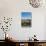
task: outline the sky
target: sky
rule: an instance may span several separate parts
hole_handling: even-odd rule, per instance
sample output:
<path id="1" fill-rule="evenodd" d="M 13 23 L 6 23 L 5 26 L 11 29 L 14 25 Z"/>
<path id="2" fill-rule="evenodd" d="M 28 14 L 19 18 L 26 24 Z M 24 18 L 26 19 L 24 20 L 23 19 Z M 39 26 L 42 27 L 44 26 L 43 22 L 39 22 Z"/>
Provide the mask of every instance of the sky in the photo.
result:
<path id="1" fill-rule="evenodd" d="M 32 12 L 21 12 L 21 18 L 23 19 L 27 18 L 25 19 L 31 19 L 32 17 Z"/>

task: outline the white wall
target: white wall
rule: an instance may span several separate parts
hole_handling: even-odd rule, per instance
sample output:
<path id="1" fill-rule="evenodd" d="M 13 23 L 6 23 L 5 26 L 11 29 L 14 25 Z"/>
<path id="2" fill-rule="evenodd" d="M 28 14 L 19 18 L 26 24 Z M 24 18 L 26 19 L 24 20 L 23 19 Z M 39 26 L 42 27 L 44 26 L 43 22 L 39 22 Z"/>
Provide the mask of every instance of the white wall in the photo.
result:
<path id="1" fill-rule="evenodd" d="M 10 31 L 7 32 L 10 34 L 10 37 L 13 37 L 14 39 L 16 39 L 16 40 L 27 40 L 29 37 L 31 37 L 35 34 L 37 35 L 37 37 L 39 40 L 44 40 L 46 38 L 44 36 L 45 31 L 44 30 L 45 21 L 44 20 L 45 18 L 44 18 L 44 15 L 46 15 L 45 11 L 46 12 L 46 9 L 45 8 L 33 8 L 30 5 L 28 0 L 0 0 L 0 15 L 1 17 L 6 16 L 7 17 L 8 16 L 8 17 L 13 17 L 13 22 L 12 22 L 12 25 Z M 32 12 L 32 28 L 23 28 L 21 27 L 21 13 L 22 11 L 29 11 Z M 2 39 L 2 35 L 0 39 Z M 13 35 L 11 36 L 11 35 Z M 0 32 L 1 33 L 1 32 Z"/>
<path id="2" fill-rule="evenodd" d="M 44 33 L 44 37 L 46 40 L 46 14 L 45 16 L 45 20 L 44 18 L 45 22 L 44 27 L 45 25 L 44 31 L 45 29 Z"/>

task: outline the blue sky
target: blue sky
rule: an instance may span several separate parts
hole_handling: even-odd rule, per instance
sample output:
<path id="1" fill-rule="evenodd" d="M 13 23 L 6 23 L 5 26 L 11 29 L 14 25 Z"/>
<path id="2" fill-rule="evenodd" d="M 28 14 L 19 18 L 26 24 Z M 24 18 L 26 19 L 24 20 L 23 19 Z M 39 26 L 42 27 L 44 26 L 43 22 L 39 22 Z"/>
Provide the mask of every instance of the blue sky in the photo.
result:
<path id="1" fill-rule="evenodd" d="M 32 18 L 32 13 L 30 12 L 21 12 L 21 17 L 24 18 L 28 18 L 26 19 L 31 18 Z"/>

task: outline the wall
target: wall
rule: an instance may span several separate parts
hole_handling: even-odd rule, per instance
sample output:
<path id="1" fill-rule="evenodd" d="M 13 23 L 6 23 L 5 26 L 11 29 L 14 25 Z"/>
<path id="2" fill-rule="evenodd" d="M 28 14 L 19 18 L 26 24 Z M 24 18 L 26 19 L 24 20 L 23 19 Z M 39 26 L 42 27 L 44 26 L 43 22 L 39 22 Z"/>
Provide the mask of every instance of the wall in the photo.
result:
<path id="1" fill-rule="evenodd" d="M 45 16 L 45 20 L 44 18 L 45 22 L 44 27 L 45 25 L 44 31 L 45 29 L 44 33 L 44 37 L 46 40 L 46 14 Z"/>
<path id="2" fill-rule="evenodd" d="M 46 13 L 46 9 L 44 8 L 32 8 L 30 5 L 28 0 L 0 0 L 0 17 L 6 16 L 7 17 L 13 17 L 13 20 L 12 25 L 10 31 L 8 31 L 8 32 L 11 38 L 12 37 L 14 38 L 12 39 L 21 40 L 26 40 L 30 38 L 28 37 L 32 37 L 35 33 L 36 34 L 38 39 L 40 40 L 44 40 L 45 39 L 44 34 L 45 33 L 44 30 L 45 24 L 45 20 L 44 22 L 45 16 L 43 15 L 46 15 L 45 11 Z M 21 25 L 21 12 L 24 11 L 28 11 L 32 12 L 32 28 L 22 28 Z M 0 36 L 0 39 L 2 39 L 2 36 Z M 0 34 L 3 35 L 1 34 L 2 32 L 1 30 Z"/>

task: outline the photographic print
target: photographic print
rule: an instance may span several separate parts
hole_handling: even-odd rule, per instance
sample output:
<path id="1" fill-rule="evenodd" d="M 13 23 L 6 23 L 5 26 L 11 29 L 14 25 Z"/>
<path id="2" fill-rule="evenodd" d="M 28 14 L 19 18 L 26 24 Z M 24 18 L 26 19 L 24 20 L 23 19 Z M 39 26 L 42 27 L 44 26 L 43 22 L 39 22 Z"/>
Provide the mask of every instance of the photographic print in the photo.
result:
<path id="1" fill-rule="evenodd" d="M 30 12 L 22 12 L 21 15 L 21 26 L 24 27 L 31 27 L 32 25 L 32 13 Z"/>

